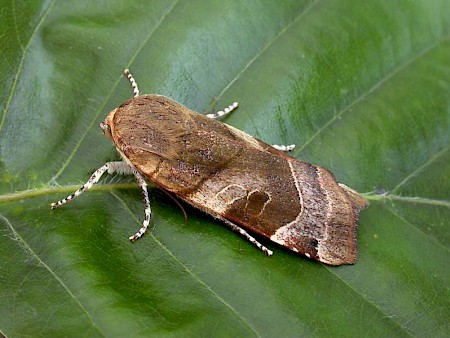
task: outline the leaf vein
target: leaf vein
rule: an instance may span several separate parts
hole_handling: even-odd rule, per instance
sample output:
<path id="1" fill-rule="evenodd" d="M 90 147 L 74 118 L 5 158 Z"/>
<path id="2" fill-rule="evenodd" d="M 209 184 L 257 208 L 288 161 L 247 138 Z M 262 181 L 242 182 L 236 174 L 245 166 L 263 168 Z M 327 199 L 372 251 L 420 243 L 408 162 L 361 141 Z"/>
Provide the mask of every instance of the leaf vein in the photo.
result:
<path id="1" fill-rule="evenodd" d="M 19 41 L 21 47 L 22 53 L 17 70 L 16 71 L 9 95 L 6 102 L 5 106 L 2 112 L 2 115 L 0 121 L 0 131 L 1 131 L 7 116 L 8 111 L 15 93 L 16 88 L 21 72 L 22 72 L 26 56 L 30 46 L 37 32 L 47 17 L 54 5 L 57 0 L 53 0 L 51 4 L 50 4 L 45 12 L 42 16 L 32 33 L 25 48 L 23 48 Z M 15 15 L 14 18 L 15 20 Z"/>
<path id="2" fill-rule="evenodd" d="M 450 248 L 446 246 L 442 243 L 437 240 L 434 236 L 432 236 L 416 226 L 396 212 L 393 208 L 389 207 L 386 207 L 387 210 L 411 228 L 417 231 L 421 234 L 425 236 L 427 238 L 433 241 L 435 246 L 440 248 L 444 250 L 446 252 L 450 252 Z"/>
<path id="3" fill-rule="evenodd" d="M 44 262 L 20 235 L 16 230 L 9 220 L 0 213 L 0 218 L 5 222 L 10 229 L 13 234 L 15 239 L 19 241 L 23 247 L 25 249 L 36 259 L 39 264 L 45 268 L 70 296 L 86 316 L 94 328 L 103 336 L 102 332 L 93 320 L 86 308 L 83 305 L 75 296 L 70 289 L 58 275 Z"/>
<path id="4" fill-rule="evenodd" d="M 149 234 L 156 243 L 176 262 L 195 280 L 209 292 L 221 303 L 227 308 L 242 321 L 242 323 L 248 327 L 258 337 L 262 337 L 258 333 L 255 328 L 250 325 L 239 313 L 236 309 L 235 309 L 228 303 L 218 294 L 209 286 L 203 281 L 193 272 L 181 261 L 161 242 L 151 233 Z M 130 215 L 140 226 L 141 224 L 134 214 L 130 209 L 124 200 L 119 197 L 118 195 L 113 192 L 109 192 L 114 196 Z"/>
<path id="5" fill-rule="evenodd" d="M 385 318 L 401 329 L 401 330 L 406 332 L 409 336 L 413 337 L 414 335 L 403 327 L 400 323 L 394 320 L 395 316 L 387 315 L 385 311 L 380 306 L 380 305 L 374 302 L 368 298 L 364 296 L 364 294 L 355 289 L 355 288 L 339 275 L 338 274 L 334 272 L 333 267 L 331 267 L 323 265 L 325 269 L 326 269 L 331 273 L 347 287 L 359 297 L 360 297 L 368 304 L 373 307 L 378 311 L 385 315 L 384 319 Z"/>
<path id="6" fill-rule="evenodd" d="M 48 186 L 51 182 L 55 182 L 57 179 L 65 170 L 69 165 L 72 160 L 80 147 L 82 143 L 93 126 L 98 117 L 103 110 L 108 100 L 112 95 L 119 83 L 122 78 L 122 75 L 114 84 L 108 94 L 103 101 L 101 105 L 94 115 L 90 123 L 87 128 L 85 128 L 84 132 L 73 149 L 68 157 L 56 174 L 51 177 L 47 184 Z M 178 4 L 179 0 L 178 0 L 169 8 L 168 12 L 163 15 L 160 20 L 157 24 L 149 33 L 147 37 L 131 58 L 128 64 L 128 66 L 130 65 L 144 47 L 153 35 L 155 31 L 159 28 L 168 15 L 173 11 L 174 7 Z"/>
<path id="7" fill-rule="evenodd" d="M 299 15 L 287 25 L 273 38 L 261 49 L 254 56 L 242 69 L 223 89 L 216 97 L 215 101 L 218 101 L 225 92 L 241 77 L 243 73 L 248 70 L 255 61 L 271 46 L 291 27 L 302 17 L 310 11 L 320 0 L 316 0 L 310 4 L 304 11 L 298 14 Z"/>
<path id="8" fill-rule="evenodd" d="M 440 157 L 444 155 L 448 151 L 450 150 L 450 145 L 449 145 L 430 158 L 425 163 L 414 170 L 408 175 L 399 183 L 391 190 L 391 193 L 395 193 L 400 187 L 406 183 L 420 172 L 430 165 Z"/>
<path id="9" fill-rule="evenodd" d="M 428 46 L 423 50 L 415 55 L 392 71 L 388 73 L 377 82 L 370 88 L 365 92 L 361 93 L 359 96 L 355 97 L 353 101 L 339 112 L 333 115 L 333 117 L 312 135 L 309 139 L 304 142 L 302 146 L 296 148 L 294 152 L 296 156 L 300 153 L 310 144 L 311 144 L 316 137 L 329 127 L 345 113 L 349 111 L 351 108 L 377 90 L 383 84 L 406 68 L 414 62 L 418 60 L 425 55 L 438 46 L 442 43 L 449 39 L 448 35 L 442 38 L 436 42 Z"/>

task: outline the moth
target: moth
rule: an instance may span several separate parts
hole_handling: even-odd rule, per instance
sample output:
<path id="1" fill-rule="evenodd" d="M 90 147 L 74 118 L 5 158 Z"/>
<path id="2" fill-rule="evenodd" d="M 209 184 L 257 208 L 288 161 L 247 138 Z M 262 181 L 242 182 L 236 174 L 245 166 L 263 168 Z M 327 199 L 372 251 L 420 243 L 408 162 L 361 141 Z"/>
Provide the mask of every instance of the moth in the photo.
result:
<path id="1" fill-rule="evenodd" d="M 332 173 L 325 169 L 290 157 L 284 152 L 292 150 L 294 146 L 271 146 L 231 126 L 216 120 L 237 108 L 236 102 L 223 111 L 206 115 L 199 114 L 164 96 L 158 95 L 141 95 L 135 80 L 129 71 L 125 70 L 135 96 L 110 112 L 100 125 L 105 135 L 112 140 L 123 161 L 108 162 L 94 172 L 86 184 L 69 196 L 50 205 L 54 209 L 74 199 L 93 186 L 105 172 L 134 175 L 143 193 L 145 209 L 144 221 L 138 232 L 129 238 L 132 242 L 142 237 L 149 227 L 151 211 L 146 179 L 183 200 L 218 219 L 250 241 L 268 255 L 274 253 L 257 241 L 249 232 L 266 238 L 306 257 L 331 265 L 352 264 L 357 260 L 357 223 L 360 210 L 368 205 L 366 200 L 355 191 L 336 181 Z"/>

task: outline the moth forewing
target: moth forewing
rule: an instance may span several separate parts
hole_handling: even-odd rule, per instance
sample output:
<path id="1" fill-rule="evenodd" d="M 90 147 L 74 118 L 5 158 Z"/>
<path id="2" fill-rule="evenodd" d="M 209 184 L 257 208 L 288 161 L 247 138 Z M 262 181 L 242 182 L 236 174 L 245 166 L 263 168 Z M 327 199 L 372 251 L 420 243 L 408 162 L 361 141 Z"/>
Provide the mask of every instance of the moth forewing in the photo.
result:
<path id="1" fill-rule="evenodd" d="M 273 147 L 237 129 L 215 120 L 237 108 L 237 102 L 215 114 L 201 115 L 166 97 L 159 95 L 139 95 L 139 88 L 127 69 L 125 73 L 133 87 L 134 97 L 109 113 L 101 127 L 107 137 L 111 138 L 124 162 L 109 162 L 97 170 L 85 185 L 68 197 L 52 204 L 52 209 L 64 204 L 91 188 L 105 171 L 133 174 L 141 188 L 144 197 L 145 215 L 143 225 L 136 234 L 129 238 L 133 241 L 141 237 L 148 228 L 151 213 L 145 177 L 161 188 L 173 193 L 185 201 L 221 220 L 270 256 L 273 252 L 262 245 L 245 230 L 258 234 L 301 254 L 331 265 L 353 264 L 357 257 L 357 245 L 356 234 L 359 211 L 368 204 L 357 192 L 342 184 L 337 183 L 333 175 L 326 169 L 294 159 L 282 152 L 294 149 L 294 145 Z"/>
<path id="2" fill-rule="evenodd" d="M 211 214 L 232 222 L 252 232 L 257 233 L 292 250 L 326 263 L 335 265 L 355 262 L 357 253 L 356 236 L 358 213 L 363 204 L 356 204 L 345 190 L 339 186 L 330 172 L 322 168 L 295 159 L 241 131 L 192 111 L 168 98 L 158 95 L 143 95 L 130 100 L 112 112 L 108 119 L 114 142 L 122 154 L 142 173 L 157 185 L 177 195 L 186 201 Z"/>

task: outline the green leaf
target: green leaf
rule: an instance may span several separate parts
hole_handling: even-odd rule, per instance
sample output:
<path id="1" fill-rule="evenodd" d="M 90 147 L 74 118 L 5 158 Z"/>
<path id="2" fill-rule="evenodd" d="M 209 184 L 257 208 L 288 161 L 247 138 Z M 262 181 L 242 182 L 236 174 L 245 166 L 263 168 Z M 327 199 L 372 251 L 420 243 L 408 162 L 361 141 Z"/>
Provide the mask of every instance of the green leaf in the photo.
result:
<path id="1" fill-rule="evenodd" d="M 214 336 L 218 337 L 379 336 L 445 337 L 450 335 L 450 260 L 450 4 L 447 0 L 387 1 L 103 1 L 4 1 L 0 15 L 1 34 L 0 149 L 0 333 L 9 337 L 90 336 Z M 216 111 L 237 100 L 241 107 L 224 121 L 271 144 L 297 144 L 292 156 L 330 169 L 345 184 L 365 194 L 372 204 L 361 213 L 358 233 L 360 254 L 356 266 L 329 267 L 264 241 L 276 254 L 269 258 L 212 218 L 185 205 L 189 222 L 185 223 L 182 210 L 158 189 L 151 189 L 154 230 L 132 245 L 127 238 L 139 228 L 144 212 L 139 190 L 131 178 L 107 177 L 94 189 L 68 205 L 51 212 L 49 204 L 71 193 L 105 162 L 119 158 L 111 142 L 102 136 L 99 124 L 109 112 L 133 95 L 121 72 L 129 66 L 143 92 L 167 95 L 195 110 L 205 113 L 216 98 Z"/>

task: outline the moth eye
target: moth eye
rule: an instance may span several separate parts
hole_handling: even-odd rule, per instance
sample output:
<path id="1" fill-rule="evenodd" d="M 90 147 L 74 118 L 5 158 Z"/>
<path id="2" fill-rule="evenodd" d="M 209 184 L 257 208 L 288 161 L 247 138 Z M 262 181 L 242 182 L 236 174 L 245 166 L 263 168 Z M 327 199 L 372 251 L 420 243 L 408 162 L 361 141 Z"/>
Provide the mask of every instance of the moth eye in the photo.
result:
<path id="1" fill-rule="evenodd" d="M 111 130 L 109 125 L 104 121 L 103 120 L 100 124 L 100 126 L 105 136 L 111 139 L 112 139 Z"/>

